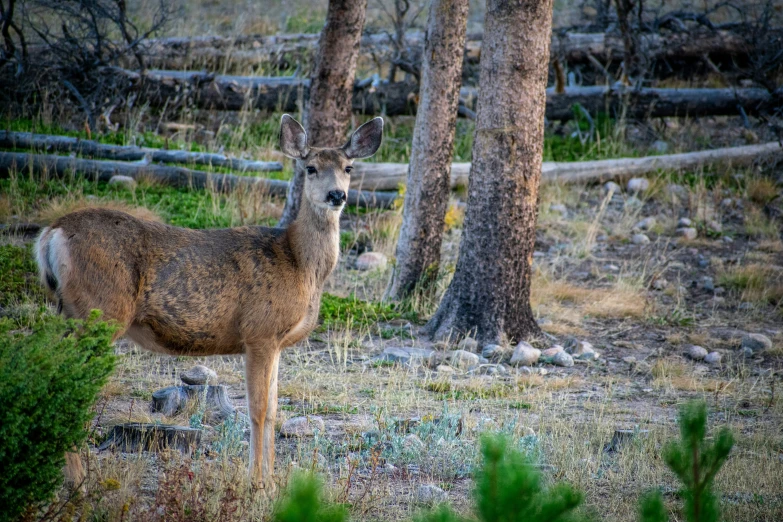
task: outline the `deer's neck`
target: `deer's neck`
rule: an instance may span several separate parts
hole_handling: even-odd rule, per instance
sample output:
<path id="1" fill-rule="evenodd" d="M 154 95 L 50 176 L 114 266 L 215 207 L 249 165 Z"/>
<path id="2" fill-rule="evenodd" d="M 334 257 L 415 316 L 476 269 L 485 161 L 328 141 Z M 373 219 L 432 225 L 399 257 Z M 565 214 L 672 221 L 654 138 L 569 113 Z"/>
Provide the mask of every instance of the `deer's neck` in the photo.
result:
<path id="1" fill-rule="evenodd" d="M 299 268 L 306 272 L 308 279 L 321 289 L 325 281 L 336 265 L 339 254 L 339 213 L 330 210 L 314 207 L 305 199 L 302 203 L 297 217 L 288 230 L 290 244 Z"/>

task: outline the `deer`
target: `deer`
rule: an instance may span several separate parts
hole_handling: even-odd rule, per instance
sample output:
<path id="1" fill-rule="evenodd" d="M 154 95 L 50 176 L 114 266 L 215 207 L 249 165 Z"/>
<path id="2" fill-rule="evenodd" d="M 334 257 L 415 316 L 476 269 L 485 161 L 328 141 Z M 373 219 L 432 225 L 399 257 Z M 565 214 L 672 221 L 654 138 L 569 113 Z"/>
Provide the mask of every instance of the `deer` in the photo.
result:
<path id="1" fill-rule="evenodd" d="M 304 339 L 316 327 L 324 284 L 339 260 L 339 219 L 346 202 L 353 161 L 373 156 L 382 143 L 383 119 L 375 117 L 355 130 L 346 144 L 338 148 L 320 148 L 309 145 L 306 130 L 290 115 L 282 115 L 278 144 L 283 154 L 292 159 L 305 175 L 302 202 L 297 218 L 286 229 L 252 226 L 224 229 L 194 230 L 141 220 L 121 212 L 94 207 L 63 215 L 40 233 L 34 249 L 41 282 L 47 288 L 60 313 L 69 318 L 85 319 L 93 308 L 102 311 L 102 318 L 119 325 L 114 339 L 125 336 L 144 349 L 163 354 L 198 356 L 244 354 L 250 433 L 249 475 L 252 486 L 273 490 L 278 374 L 281 351 Z M 66 475 L 76 483 L 85 476 L 78 456 L 67 455 Z"/>

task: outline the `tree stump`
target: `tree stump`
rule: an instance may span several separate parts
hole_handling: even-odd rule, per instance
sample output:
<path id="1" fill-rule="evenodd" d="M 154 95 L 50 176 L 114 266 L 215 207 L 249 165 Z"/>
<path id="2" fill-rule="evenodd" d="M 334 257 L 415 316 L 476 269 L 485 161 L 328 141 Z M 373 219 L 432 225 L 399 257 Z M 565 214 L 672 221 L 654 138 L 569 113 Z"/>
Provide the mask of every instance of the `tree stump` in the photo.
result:
<path id="1" fill-rule="evenodd" d="M 200 443 L 202 430 L 183 426 L 137 423 L 128 423 L 114 426 L 107 439 L 99 446 L 98 450 L 115 449 L 121 452 L 131 452 L 144 451 L 159 452 L 165 449 L 176 449 L 189 455 Z"/>
<path id="2" fill-rule="evenodd" d="M 169 417 L 175 415 L 184 409 L 190 401 L 196 401 L 197 408 L 204 408 L 207 424 L 218 424 L 236 415 L 244 418 L 245 415 L 237 411 L 228 396 L 226 387 L 222 385 L 182 385 L 168 387 L 154 392 L 152 396 L 152 411 L 160 412 Z M 201 404 L 202 400 L 206 400 L 206 404 Z"/>

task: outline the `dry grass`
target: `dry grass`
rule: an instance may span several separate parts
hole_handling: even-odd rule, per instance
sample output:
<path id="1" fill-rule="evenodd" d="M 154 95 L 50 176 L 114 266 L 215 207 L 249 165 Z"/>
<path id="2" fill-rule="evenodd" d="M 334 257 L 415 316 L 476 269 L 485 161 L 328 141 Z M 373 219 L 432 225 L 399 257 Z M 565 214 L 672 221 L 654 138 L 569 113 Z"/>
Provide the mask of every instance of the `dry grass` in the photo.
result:
<path id="1" fill-rule="evenodd" d="M 765 178 L 753 178 L 749 180 L 746 189 L 747 198 L 760 205 L 764 205 L 766 204 L 778 196 L 778 188 L 776 184 L 772 179 L 764 177 Z"/>
<path id="2" fill-rule="evenodd" d="M 162 222 L 161 217 L 151 210 L 145 207 L 137 206 L 116 200 L 95 199 L 87 198 L 82 195 L 73 195 L 50 200 L 33 215 L 33 220 L 37 223 L 43 225 L 48 225 L 63 216 L 75 211 L 91 208 L 98 208 L 118 211 L 127 213 L 139 219 L 156 222 Z"/>
<path id="3" fill-rule="evenodd" d="M 742 301 L 780 303 L 783 298 L 783 267 L 769 264 L 755 263 L 741 263 L 719 267 L 718 274 L 718 280 L 719 284 L 739 293 Z"/>
<path id="4" fill-rule="evenodd" d="M 565 306 L 569 305 L 580 314 L 601 318 L 639 318 L 644 316 L 647 306 L 645 297 L 639 284 L 628 280 L 621 280 L 608 287 L 592 288 L 576 285 L 564 280 L 553 280 L 539 273 L 533 283 L 531 302 L 534 309 L 540 309 L 544 311 L 553 305 Z M 556 312 L 562 308 L 555 308 Z M 572 322 L 576 323 L 571 316 Z"/>

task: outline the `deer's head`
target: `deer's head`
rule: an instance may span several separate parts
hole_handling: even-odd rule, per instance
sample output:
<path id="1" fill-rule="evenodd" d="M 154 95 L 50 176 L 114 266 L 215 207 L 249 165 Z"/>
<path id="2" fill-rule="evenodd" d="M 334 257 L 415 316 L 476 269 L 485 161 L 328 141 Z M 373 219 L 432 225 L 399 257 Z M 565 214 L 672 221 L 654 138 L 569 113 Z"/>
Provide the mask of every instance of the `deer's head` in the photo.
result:
<path id="1" fill-rule="evenodd" d="M 302 169 L 306 174 L 304 189 L 304 198 L 315 208 L 339 212 L 345 204 L 354 160 L 373 156 L 380 146 L 382 141 L 383 121 L 379 116 L 364 124 L 355 131 L 347 143 L 339 148 L 319 148 L 310 146 L 304 128 L 290 115 L 284 114 L 281 120 L 281 127 L 279 140 L 280 148 L 283 153 L 297 162 L 297 169 Z"/>

